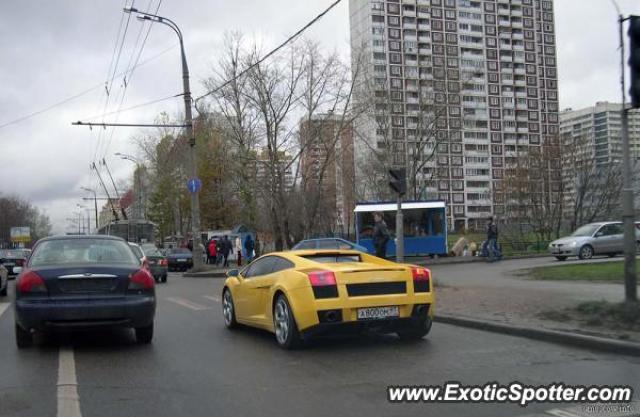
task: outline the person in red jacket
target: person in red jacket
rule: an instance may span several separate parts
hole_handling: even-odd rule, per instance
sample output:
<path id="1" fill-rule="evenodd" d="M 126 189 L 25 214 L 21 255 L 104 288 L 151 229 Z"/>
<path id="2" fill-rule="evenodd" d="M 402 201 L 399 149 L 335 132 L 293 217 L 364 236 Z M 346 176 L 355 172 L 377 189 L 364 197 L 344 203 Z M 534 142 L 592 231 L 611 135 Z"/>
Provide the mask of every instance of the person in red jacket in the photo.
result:
<path id="1" fill-rule="evenodd" d="M 211 239 L 208 244 L 207 251 L 207 263 L 210 264 L 216 264 L 217 266 L 217 254 L 216 241 L 213 239 Z"/>

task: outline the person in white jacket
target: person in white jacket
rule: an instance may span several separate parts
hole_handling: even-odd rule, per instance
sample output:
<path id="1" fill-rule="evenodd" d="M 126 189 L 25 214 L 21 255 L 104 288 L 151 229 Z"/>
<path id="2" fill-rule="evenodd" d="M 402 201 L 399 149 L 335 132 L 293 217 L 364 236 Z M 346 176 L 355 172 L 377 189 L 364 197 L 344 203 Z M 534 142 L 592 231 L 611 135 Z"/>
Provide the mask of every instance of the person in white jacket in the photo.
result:
<path id="1" fill-rule="evenodd" d="M 237 256 L 237 267 L 241 266 L 242 258 L 242 243 L 240 237 L 241 236 L 237 236 L 235 240 L 235 249 Z"/>

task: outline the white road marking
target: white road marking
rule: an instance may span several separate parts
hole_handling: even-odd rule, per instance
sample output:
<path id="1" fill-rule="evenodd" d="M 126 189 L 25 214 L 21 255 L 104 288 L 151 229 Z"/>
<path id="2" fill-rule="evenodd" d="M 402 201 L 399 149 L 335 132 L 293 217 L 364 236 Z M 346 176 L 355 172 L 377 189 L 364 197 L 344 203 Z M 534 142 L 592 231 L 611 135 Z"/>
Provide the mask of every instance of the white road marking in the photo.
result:
<path id="1" fill-rule="evenodd" d="M 167 300 L 187 308 L 197 311 L 202 310 L 207 310 L 212 308 L 190 301 L 180 297 L 166 297 Z"/>
<path id="2" fill-rule="evenodd" d="M 59 364 L 57 388 L 57 417 L 81 417 L 80 404 L 77 388 L 77 383 L 75 361 L 73 348 L 69 347 L 61 347 L 59 351 Z"/>
<path id="3" fill-rule="evenodd" d="M 215 302 L 221 302 L 221 300 L 219 296 L 215 296 L 205 295 L 203 297 Z"/>
<path id="4" fill-rule="evenodd" d="M 0 317 L 6 311 L 11 304 L 12 303 L 0 303 Z"/>

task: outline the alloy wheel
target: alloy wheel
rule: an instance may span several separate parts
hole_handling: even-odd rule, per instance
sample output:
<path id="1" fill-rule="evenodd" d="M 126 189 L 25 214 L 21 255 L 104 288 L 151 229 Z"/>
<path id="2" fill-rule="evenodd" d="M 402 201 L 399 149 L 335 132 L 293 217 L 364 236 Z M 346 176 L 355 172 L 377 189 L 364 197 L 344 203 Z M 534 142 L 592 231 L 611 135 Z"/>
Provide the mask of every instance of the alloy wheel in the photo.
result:
<path id="1" fill-rule="evenodd" d="M 278 343 L 282 345 L 286 343 L 289 335 L 289 312 L 288 307 L 286 303 L 283 298 L 279 298 L 276 304 L 274 311 L 274 321 L 276 336 Z"/>
<path id="2" fill-rule="evenodd" d="M 225 325 L 228 327 L 232 325 L 233 319 L 233 304 L 230 293 L 228 290 L 224 292 L 223 299 L 223 312 Z"/>

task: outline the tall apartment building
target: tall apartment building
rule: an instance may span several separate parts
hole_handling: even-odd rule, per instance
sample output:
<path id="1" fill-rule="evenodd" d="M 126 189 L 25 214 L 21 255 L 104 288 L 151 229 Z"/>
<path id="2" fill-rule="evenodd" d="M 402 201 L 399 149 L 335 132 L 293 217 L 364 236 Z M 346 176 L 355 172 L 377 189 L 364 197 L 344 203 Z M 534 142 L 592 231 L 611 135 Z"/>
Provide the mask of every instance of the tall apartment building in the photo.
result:
<path id="1" fill-rule="evenodd" d="M 575 158 L 580 159 L 593 159 L 598 166 L 604 166 L 612 162 L 621 163 L 622 154 L 621 129 L 621 111 L 622 107 L 621 103 L 598 102 L 593 106 L 576 110 L 566 109 L 560 113 L 560 129 L 562 142 L 565 147 L 571 147 Z M 632 111 L 628 113 L 630 145 L 633 159 L 640 158 L 640 113 Z"/>
<path id="2" fill-rule="evenodd" d="M 300 173 L 302 181 L 311 195 L 318 195 L 321 209 L 321 214 L 326 221 L 320 226 L 328 230 L 322 231 L 343 234 L 354 233 L 355 228 L 353 211 L 355 207 L 354 190 L 355 173 L 354 164 L 354 148 L 353 127 L 350 120 L 344 120 L 341 116 L 330 114 L 312 115 L 310 120 L 305 118 L 301 120 L 300 125 L 301 158 Z"/>
<path id="3" fill-rule="evenodd" d="M 431 115 L 439 115 L 429 124 L 434 126 L 433 156 L 417 176 L 426 186 L 426 197 L 446 200 L 448 224 L 456 229 L 481 227 L 489 215 L 507 216 L 502 200 L 493 197 L 500 194 L 500 181 L 520 153 L 558 135 L 558 98 L 553 1 L 524 0 L 350 0 L 350 16 L 352 57 L 362 63 L 360 69 L 373 83 L 376 96 L 387 94 L 393 109 L 382 109 L 374 121 L 358 122 L 358 140 L 365 138 L 380 147 L 387 146 L 395 165 L 406 164 L 416 150 L 416 138 L 420 137 L 420 103 L 426 100 L 432 103 Z M 383 133 L 374 123 L 388 117 L 392 131 L 391 147 L 379 138 Z M 357 182 L 363 180 L 359 166 L 368 147 L 356 144 Z M 371 96 L 359 91 L 355 100 L 361 102 Z"/>

